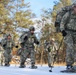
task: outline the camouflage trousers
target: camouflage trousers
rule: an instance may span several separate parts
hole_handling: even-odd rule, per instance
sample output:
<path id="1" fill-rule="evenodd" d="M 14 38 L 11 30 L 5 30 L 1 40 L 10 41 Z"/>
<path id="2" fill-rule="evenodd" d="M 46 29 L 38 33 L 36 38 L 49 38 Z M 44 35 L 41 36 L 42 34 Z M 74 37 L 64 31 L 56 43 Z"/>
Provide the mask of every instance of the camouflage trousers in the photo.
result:
<path id="1" fill-rule="evenodd" d="M 28 57 L 29 58 L 31 59 L 31 65 L 35 65 L 35 52 L 33 48 L 29 48 L 28 50 L 25 50 L 21 53 L 20 58 L 21 63 L 24 63 Z"/>
<path id="2" fill-rule="evenodd" d="M 66 45 L 66 65 L 73 65 L 76 60 L 76 32 L 67 31 L 67 35 L 65 36 L 64 41 Z"/>
<path id="3" fill-rule="evenodd" d="M 52 52 L 48 52 L 48 66 L 52 66 L 54 61 L 54 56 L 55 56 Z"/>
<path id="4" fill-rule="evenodd" d="M 12 56 L 12 52 L 11 51 L 13 50 L 9 49 L 5 49 L 7 50 L 4 50 L 4 55 L 5 63 L 11 62 Z"/>
<path id="5" fill-rule="evenodd" d="M 4 51 L 0 51 L 0 64 L 2 67 L 4 59 L 3 52 Z"/>

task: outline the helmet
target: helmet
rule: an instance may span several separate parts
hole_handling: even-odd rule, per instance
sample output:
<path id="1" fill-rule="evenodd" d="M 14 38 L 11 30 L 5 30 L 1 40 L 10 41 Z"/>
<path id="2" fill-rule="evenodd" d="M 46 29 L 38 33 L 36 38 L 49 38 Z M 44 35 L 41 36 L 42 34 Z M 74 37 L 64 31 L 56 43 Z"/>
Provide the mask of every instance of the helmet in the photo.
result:
<path id="1" fill-rule="evenodd" d="M 50 40 L 55 41 L 55 39 L 53 38 Z"/>
<path id="2" fill-rule="evenodd" d="M 31 30 L 35 31 L 34 25 L 33 27 L 32 25 L 29 29 L 31 32 Z"/>
<path id="3" fill-rule="evenodd" d="M 6 35 L 7 37 L 12 35 L 9 34 Z"/>

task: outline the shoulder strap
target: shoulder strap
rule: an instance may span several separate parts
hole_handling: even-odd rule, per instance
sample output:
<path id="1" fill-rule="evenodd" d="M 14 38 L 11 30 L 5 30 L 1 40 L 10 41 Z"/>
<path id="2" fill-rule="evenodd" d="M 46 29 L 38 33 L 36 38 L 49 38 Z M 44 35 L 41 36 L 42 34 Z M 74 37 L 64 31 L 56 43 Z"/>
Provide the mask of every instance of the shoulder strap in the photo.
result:
<path id="1" fill-rule="evenodd" d="M 69 23 L 71 16 L 71 10 L 67 11 L 69 12 L 69 16 L 67 21 L 65 25 L 65 26 Z"/>

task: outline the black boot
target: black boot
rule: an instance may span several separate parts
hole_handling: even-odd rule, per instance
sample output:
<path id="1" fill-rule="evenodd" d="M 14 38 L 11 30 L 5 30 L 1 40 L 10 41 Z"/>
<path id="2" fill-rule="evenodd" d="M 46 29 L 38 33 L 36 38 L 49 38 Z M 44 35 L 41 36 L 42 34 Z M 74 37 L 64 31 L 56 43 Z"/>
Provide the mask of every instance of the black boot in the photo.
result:
<path id="1" fill-rule="evenodd" d="M 67 68 L 66 69 L 70 71 L 74 70 L 73 66 L 71 65 L 67 65 Z"/>
<path id="2" fill-rule="evenodd" d="M 49 72 L 53 72 L 52 71 L 53 66 L 50 64 L 48 64 L 49 68 L 50 68 Z"/>
<path id="3" fill-rule="evenodd" d="M 24 63 L 25 62 L 22 62 L 19 67 L 20 68 L 25 68 L 26 67 Z"/>
<path id="4" fill-rule="evenodd" d="M 9 62 L 5 62 L 5 65 L 3 65 L 9 67 L 10 66 Z"/>
<path id="5" fill-rule="evenodd" d="M 48 64 L 49 68 L 52 68 L 55 67 L 50 64 Z"/>
<path id="6" fill-rule="evenodd" d="M 36 69 L 38 67 L 34 65 L 33 66 L 32 64 L 31 69 Z"/>

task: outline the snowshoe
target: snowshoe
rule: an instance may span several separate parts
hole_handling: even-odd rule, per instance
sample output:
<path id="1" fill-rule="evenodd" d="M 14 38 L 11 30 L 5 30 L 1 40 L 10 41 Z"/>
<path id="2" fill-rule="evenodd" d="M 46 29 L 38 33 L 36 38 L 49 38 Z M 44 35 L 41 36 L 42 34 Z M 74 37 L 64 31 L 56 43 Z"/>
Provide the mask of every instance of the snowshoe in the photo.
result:
<path id="1" fill-rule="evenodd" d="M 27 66 L 23 65 L 20 65 L 19 68 L 25 68 Z"/>
<path id="2" fill-rule="evenodd" d="M 59 72 L 66 73 L 76 73 L 76 70 L 63 70 Z"/>
<path id="3" fill-rule="evenodd" d="M 37 66 L 33 66 L 35 65 L 31 66 L 31 69 L 37 69 Z"/>
<path id="4" fill-rule="evenodd" d="M 67 73 L 76 73 L 76 71 L 73 67 L 65 70 L 60 71 L 60 72 Z"/>
<path id="5" fill-rule="evenodd" d="M 52 70 L 49 70 L 49 72 L 52 72 Z"/>

